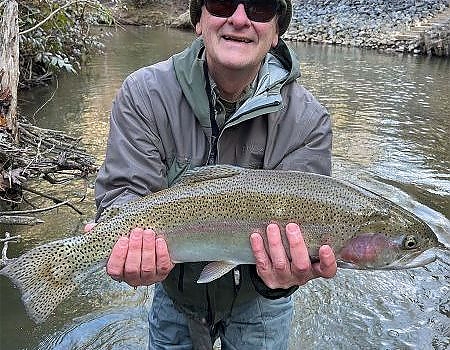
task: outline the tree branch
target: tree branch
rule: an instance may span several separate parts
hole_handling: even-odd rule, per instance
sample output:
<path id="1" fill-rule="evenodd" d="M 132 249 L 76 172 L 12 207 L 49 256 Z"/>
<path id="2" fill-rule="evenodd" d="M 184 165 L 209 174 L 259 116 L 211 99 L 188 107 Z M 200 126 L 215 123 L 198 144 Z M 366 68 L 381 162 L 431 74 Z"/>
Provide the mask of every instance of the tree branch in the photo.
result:
<path id="1" fill-rule="evenodd" d="M 60 203 L 64 202 L 62 200 L 44 193 L 27 187 L 23 186 L 23 190 L 30 192 L 43 197 L 49 199 L 53 200 L 55 203 Z M 67 206 L 68 206 L 78 213 L 78 214 L 82 215 L 83 213 L 73 205 L 70 202 L 66 201 Z"/>
<path id="2" fill-rule="evenodd" d="M 63 202 L 55 204 L 55 205 L 48 207 L 44 208 L 40 208 L 31 210 L 15 211 L 10 211 L 0 212 L 0 215 L 19 215 L 26 214 L 37 213 L 46 211 L 54 209 L 63 205 L 65 205 L 69 202 L 67 201 L 63 201 Z"/>
<path id="3" fill-rule="evenodd" d="M 43 223 L 45 222 L 41 220 L 34 217 L 25 216 L 9 215 L 0 215 L 0 224 L 15 225 L 28 225 L 33 226 L 37 224 Z"/>
<path id="4" fill-rule="evenodd" d="M 4 239 L 0 239 L 0 243 L 4 243 L 2 250 L 2 252 L 0 262 L 0 267 L 2 267 L 6 265 L 9 261 L 14 259 L 9 259 L 7 256 L 7 251 L 9 242 L 13 242 L 17 243 L 21 239 L 21 235 L 11 237 L 10 233 L 9 232 L 5 232 L 5 237 Z"/>
<path id="5" fill-rule="evenodd" d="M 33 27 L 18 33 L 21 35 L 26 34 L 38 28 L 46 22 L 51 18 L 57 13 L 62 10 L 74 4 L 79 3 L 85 3 L 92 6 L 93 7 L 99 7 L 99 4 L 86 0 L 76 0 L 68 3 L 58 8 L 51 13 L 44 19 Z"/>

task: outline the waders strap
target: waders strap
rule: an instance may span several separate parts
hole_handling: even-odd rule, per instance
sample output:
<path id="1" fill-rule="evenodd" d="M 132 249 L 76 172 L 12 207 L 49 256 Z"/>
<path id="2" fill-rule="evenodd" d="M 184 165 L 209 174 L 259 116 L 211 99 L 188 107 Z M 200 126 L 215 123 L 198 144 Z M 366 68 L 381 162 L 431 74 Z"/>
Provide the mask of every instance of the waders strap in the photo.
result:
<path id="1" fill-rule="evenodd" d="M 184 275 L 185 267 L 183 262 L 182 264 L 180 264 L 179 276 L 178 281 L 178 290 L 181 292 L 185 291 L 184 290 Z"/>
<path id="2" fill-rule="evenodd" d="M 193 347 L 193 350 L 212 350 L 213 346 L 213 341 L 211 337 L 210 328 L 209 324 L 204 319 L 204 322 L 194 319 L 187 317 L 188 326 L 191 339 Z"/>

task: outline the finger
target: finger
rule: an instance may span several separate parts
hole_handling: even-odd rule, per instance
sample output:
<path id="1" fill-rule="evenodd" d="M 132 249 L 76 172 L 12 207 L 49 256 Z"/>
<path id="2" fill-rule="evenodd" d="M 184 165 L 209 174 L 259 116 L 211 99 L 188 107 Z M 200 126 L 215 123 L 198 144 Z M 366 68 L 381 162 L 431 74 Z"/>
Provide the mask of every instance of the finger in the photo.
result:
<path id="1" fill-rule="evenodd" d="M 313 264 L 313 269 L 316 275 L 322 277 L 326 278 L 330 278 L 336 275 L 337 269 L 337 264 L 335 256 L 333 251 L 331 247 L 326 245 L 320 247 L 319 252 L 319 256 L 320 262 Z"/>
<path id="2" fill-rule="evenodd" d="M 142 258 L 142 245 L 143 229 L 139 228 L 134 228 L 130 233 L 128 251 L 125 263 L 124 276 L 124 280 L 130 285 L 135 287 L 140 285 L 141 260 Z"/>
<path id="3" fill-rule="evenodd" d="M 116 280 L 121 281 L 124 279 L 124 267 L 127 255 L 128 249 L 128 245 L 129 239 L 126 237 L 121 237 L 116 243 L 113 248 L 107 263 L 107 272 L 109 276 Z"/>
<path id="4" fill-rule="evenodd" d="M 162 238 L 156 238 L 156 269 L 159 280 L 165 279 L 165 278 L 172 269 L 174 265 L 170 258 L 166 241 Z"/>
<path id="5" fill-rule="evenodd" d="M 269 288 L 274 289 L 280 286 L 277 280 L 272 267 L 272 263 L 268 254 L 265 248 L 264 241 L 260 233 L 256 232 L 250 236 L 250 240 L 254 256 L 255 256 L 255 261 L 257 273 L 258 275 Z"/>
<path id="6" fill-rule="evenodd" d="M 91 231 L 94 226 L 95 228 L 96 223 L 94 222 L 89 222 L 91 223 L 87 223 L 84 228 L 84 233 L 86 233 L 90 231 L 90 229 Z"/>
<path id="7" fill-rule="evenodd" d="M 272 263 L 272 267 L 277 274 L 290 274 L 290 267 L 289 261 L 287 257 L 285 249 L 282 242 L 280 230 L 277 224 L 269 224 L 267 227 L 267 235 L 269 255 L 270 259 Z"/>
<path id="8" fill-rule="evenodd" d="M 290 250 L 292 263 L 291 264 L 291 269 L 293 274 L 298 277 L 305 277 L 305 274 L 311 274 L 311 264 L 307 247 L 303 238 L 300 228 L 297 224 L 291 223 L 286 226 L 286 235 L 288 239 L 289 243 Z"/>
<path id="9" fill-rule="evenodd" d="M 155 283 L 156 269 L 156 265 L 155 242 L 155 234 L 153 230 L 147 229 L 143 231 L 142 249 L 141 272 L 141 281 L 143 285 L 149 285 Z"/>
<path id="10" fill-rule="evenodd" d="M 271 265 L 270 260 L 265 248 L 263 239 L 260 234 L 255 232 L 250 235 L 250 241 L 253 252 L 255 259 L 256 267 L 259 275 L 264 279 L 263 276 L 268 276 L 271 272 Z"/>

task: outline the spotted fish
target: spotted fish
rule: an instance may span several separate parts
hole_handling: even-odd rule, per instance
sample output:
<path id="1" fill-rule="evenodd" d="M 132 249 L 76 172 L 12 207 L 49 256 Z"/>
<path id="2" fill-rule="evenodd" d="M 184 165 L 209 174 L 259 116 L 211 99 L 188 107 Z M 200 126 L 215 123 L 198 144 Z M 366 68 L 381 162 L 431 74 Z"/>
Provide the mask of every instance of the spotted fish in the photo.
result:
<path id="1" fill-rule="evenodd" d="M 363 188 L 326 176 L 294 171 L 252 170 L 232 166 L 220 165 L 197 168 L 186 173 L 176 185 L 104 212 L 100 222 L 87 234 L 52 242 L 36 247 L 13 261 L 1 270 L 0 274 L 9 277 L 22 293 L 22 299 L 29 315 L 35 322 L 42 322 L 49 316 L 60 302 L 68 296 L 99 263 L 104 264 L 114 244 L 120 236 L 127 235 L 133 227 L 151 228 L 160 236 L 166 238 L 171 258 L 175 263 L 209 261 L 199 278 L 199 283 L 206 283 L 221 276 L 239 264 L 254 264 L 255 260 L 249 244 L 249 235 L 254 231 L 265 232 L 265 227 L 272 221 L 283 227 L 291 221 L 300 225 L 312 260 L 318 260 L 318 248 L 325 243 L 334 249 L 339 267 L 362 269 L 399 269 L 423 266 L 436 258 L 431 249 L 441 245 L 430 228 L 417 217 L 389 201 Z M 288 244 L 283 233 L 283 242 L 289 256 Z"/>

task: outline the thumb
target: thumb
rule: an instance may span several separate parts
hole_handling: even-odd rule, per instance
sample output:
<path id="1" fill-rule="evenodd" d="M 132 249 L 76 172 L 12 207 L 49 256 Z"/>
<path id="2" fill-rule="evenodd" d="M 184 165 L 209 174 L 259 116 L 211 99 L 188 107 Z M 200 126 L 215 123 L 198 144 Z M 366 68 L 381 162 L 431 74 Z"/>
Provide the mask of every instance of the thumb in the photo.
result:
<path id="1" fill-rule="evenodd" d="M 95 228 L 96 223 L 94 222 L 90 222 L 86 224 L 84 228 L 84 233 L 86 233 L 90 231 L 90 229 L 91 231 L 94 226 Z"/>

